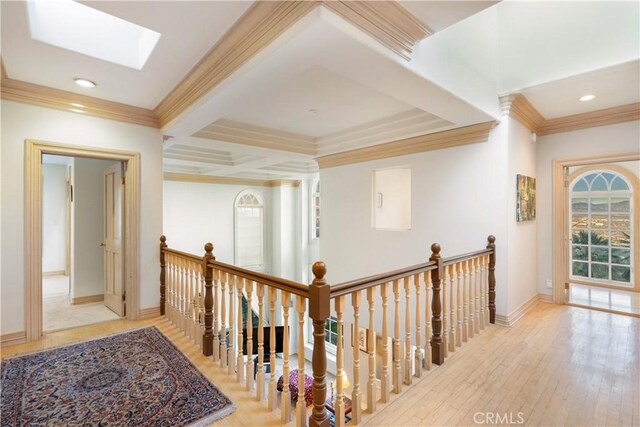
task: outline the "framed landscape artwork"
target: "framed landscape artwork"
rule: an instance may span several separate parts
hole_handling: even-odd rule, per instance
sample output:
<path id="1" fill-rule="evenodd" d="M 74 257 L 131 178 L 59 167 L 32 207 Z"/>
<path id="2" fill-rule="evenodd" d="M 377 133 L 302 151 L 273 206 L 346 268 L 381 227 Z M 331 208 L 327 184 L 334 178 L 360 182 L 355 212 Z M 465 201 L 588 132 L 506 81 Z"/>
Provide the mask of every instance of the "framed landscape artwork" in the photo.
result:
<path id="1" fill-rule="evenodd" d="M 533 220 L 536 216 L 536 180 L 535 178 L 517 174 L 517 195 L 516 218 L 517 222 Z"/>

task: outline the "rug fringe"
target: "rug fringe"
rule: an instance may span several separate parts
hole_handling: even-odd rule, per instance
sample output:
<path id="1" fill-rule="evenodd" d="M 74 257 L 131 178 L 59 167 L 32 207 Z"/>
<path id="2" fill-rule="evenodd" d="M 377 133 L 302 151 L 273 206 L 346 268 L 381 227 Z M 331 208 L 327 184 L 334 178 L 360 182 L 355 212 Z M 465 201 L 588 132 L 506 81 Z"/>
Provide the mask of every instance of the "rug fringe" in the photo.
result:
<path id="1" fill-rule="evenodd" d="M 218 421 L 232 414 L 236 409 L 235 405 L 232 404 L 220 410 L 213 414 L 199 420 L 194 423 L 189 425 L 189 427 L 204 427 L 216 421 Z"/>

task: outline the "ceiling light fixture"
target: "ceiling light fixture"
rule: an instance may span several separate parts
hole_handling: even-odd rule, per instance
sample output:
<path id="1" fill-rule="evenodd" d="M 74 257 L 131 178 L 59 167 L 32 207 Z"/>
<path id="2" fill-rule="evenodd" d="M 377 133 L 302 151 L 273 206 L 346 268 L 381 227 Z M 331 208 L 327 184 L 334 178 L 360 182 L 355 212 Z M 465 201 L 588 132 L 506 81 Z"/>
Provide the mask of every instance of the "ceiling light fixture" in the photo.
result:
<path id="1" fill-rule="evenodd" d="M 584 102 L 590 101 L 594 99 L 595 97 L 595 95 L 591 94 L 587 94 L 589 95 L 585 95 L 579 98 L 579 101 Z"/>
<path id="2" fill-rule="evenodd" d="M 81 78 L 75 78 L 74 81 L 77 85 L 87 88 L 92 88 L 97 86 L 96 83 L 93 82 L 89 80 Z"/>

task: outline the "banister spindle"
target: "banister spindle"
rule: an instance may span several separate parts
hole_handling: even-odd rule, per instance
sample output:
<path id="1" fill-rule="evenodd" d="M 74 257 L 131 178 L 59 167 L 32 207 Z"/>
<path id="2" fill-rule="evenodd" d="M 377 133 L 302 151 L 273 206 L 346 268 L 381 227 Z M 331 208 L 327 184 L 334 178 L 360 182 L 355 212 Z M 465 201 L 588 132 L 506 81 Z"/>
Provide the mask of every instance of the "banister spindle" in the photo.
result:
<path id="1" fill-rule="evenodd" d="M 388 349 L 388 320 L 387 316 L 388 308 L 387 287 L 387 283 L 380 284 L 380 289 L 382 301 L 382 364 L 381 387 L 381 401 L 386 404 L 390 399 L 390 381 L 388 365 L 389 365 Z"/>
<path id="2" fill-rule="evenodd" d="M 480 260 L 478 257 L 473 260 L 474 261 L 475 269 L 474 294 L 475 299 L 474 304 L 474 333 L 479 334 L 480 332 L 480 287 L 481 279 Z"/>
<path id="3" fill-rule="evenodd" d="M 416 338 L 415 359 L 414 363 L 415 367 L 415 376 L 419 378 L 422 374 L 422 347 L 421 340 L 422 330 L 421 326 L 420 305 L 420 275 L 418 274 L 413 276 L 416 289 L 416 312 L 415 316 L 416 324 L 416 332 L 415 336 Z"/>
<path id="4" fill-rule="evenodd" d="M 236 313 L 237 317 L 236 327 L 237 335 L 237 339 L 236 343 L 237 349 L 236 376 L 236 381 L 240 383 L 244 380 L 244 375 L 245 369 L 243 351 L 243 322 L 242 303 L 244 278 L 236 277 L 237 297 Z"/>
<path id="5" fill-rule="evenodd" d="M 425 343 L 424 347 L 425 369 L 430 371 L 431 367 L 432 352 L 431 345 L 432 330 L 431 321 L 432 319 L 430 297 L 431 295 L 431 286 L 430 271 L 425 271 L 423 274 L 423 279 L 425 286 Z"/>
<path id="6" fill-rule="evenodd" d="M 343 383 L 344 369 L 343 326 L 343 314 L 345 306 L 345 300 L 344 296 L 338 296 L 335 300 L 335 307 L 337 323 L 337 341 L 336 366 L 337 370 L 336 375 L 336 397 L 333 403 L 335 410 L 335 427 L 344 427 L 345 422 L 344 384 Z"/>
<path id="7" fill-rule="evenodd" d="M 447 291 L 447 269 L 443 266 L 441 273 L 441 292 L 442 308 L 443 328 L 442 337 L 443 349 L 445 360 L 448 356 L 448 346 L 449 324 L 448 314 L 447 299 L 448 294 Z"/>
<path id="8" fill-rule="evenodd" d="M 160 315 L 163 316 L 165 315 L 166 291 L 166 259 L 165 250 L 168 246 L 166 243 L 166 236 L 162 235 L 160 237 Z"/>
<path id="9" fill-rule="evenodd" d="M 394 306 L 395 308 L 394 313 L 394 331 L 393 354 L 393 369 L 392 373 L 393 385 L 393 391 L 397 394 L 401 392 L 402 382 L 400 356 L 400 314 L 399 302 L 400 304 L 399 287 L 399 280 L 393 280 Z M 357 352 L 354 354 L 357 356 Z"/>
<path id="10" fill-rule="evenodd" d="M 209 260 L 215 259 L 212 253 L 213 249 L 213 245 L 211 243 L 207 243 L 204 248 L 206 253 L 203 258 L 203 262 L 202 266 L 205 277 L 205 299 L 204 297 L 205 313 L 204 318 L 205 330 L 203 336 L 203 354 L 210 357 L 213 353 L 213 331 L 212 327 L 213 319 L 213 313 L 212 308 L 213 304 L 212 285 L 212 269 L 208 264 Z"/>
<path id="11" fill-rule="evenodd" d="M 220 350 L 220 366 L 224 368 L 227 366 L 228 360 L 227 338 L 226 311 L 226 294 L 225 294 L 227 278 L 227 273 L 223 271 L 220 271 L 220 284 L 221 288 L 220 292 L 221 308 L 220 317 L 221 315 Z"/>
<path id="12" fill-rule="evenodd" d="M 190 339 L 196 343 L 196 332 L 194 316 L 195 312 L 195 300 L 194 296 L 195 282 L 194 280 L 197 280 L 197 269 L 198 265 L 190 261 L 189 282 L 188 290 L 187 307 L 187 319 L 189 334 Z"/>
<path id="13" fill-rule="evenodd" d="M 258 359 L 256 387 L 256 396 L 258 401 L 263 401 L 265 394 L 265 383 L 264 360 L 264 308 L 264 284 L 257 282 L 256 285 L 256 293 L 258 301 Z"/>
<path id="14" fill-rule="evenodd" d="M 247 347 L 246 372 L 246 390 L 251 392 L 254 388 L 254 375 L 253 352 L 253 316 L 252 303 L 253 281 L 247 279 L 245 282 L 245 289 L 247 297 L 247 312 L 246 319 Z"/>
<path id="15" fill-rule="evenodd" d="M 234 298 L 235 283 L 238 278 L 230 273 L 229 275 L 228 288 L 228 297 L 229 295 L 228 304 L 228 317 L 229 331 L 228 338 L 229 342 L 228 346 L 227 365 L 228 371 L 229 376 L 235 372 L 235 332 L 234 325 L 235 317 L 234 312 L 235 296 Z"/>
<path id="16" fill-rule="evenodd" d="M 275 325 L 275 305 L 277 296 L 275 288 L 269 287 L 268 293 L 269 299 L 269 309 L 270 315 L 269 319 L 270 331 L 270 346 L 269 350 L 270 368 L 270 374 L 268 394 L 268 407 L 271 412 L 277 408 L 277 388 L 275 377 L 276 358 Z"/>
<path id="17" fill-rule="evenodd" d="M 213 344 L 213 361 L 216 362 L 220 359 L 219 325 L 219 318 L 220 314 L 219 312 L 218 289 L 218 284 L 220 273 L 217 269 L 216 271 L 215 269 L 213 277 Z M 196 291 L 196 298 L 200 291 L 199 288 Z M 199 314 L 196 315 L 199 317 Z"/>
<path id="18" fill-rule="evenodd" d="M 441 249 L 439 244 L 435 243 L 431 246 L 432 254 L 429 260 L 437 263 L 437 268 L 431 271 L 431 276 L 433 287 L 432 314 L 432 323 L 433 333 L 431 341 L 432 351 L 432 363 L 440 365 L 444 362 L 444 350 L 442 342 L 442 326 L 440 290 L 441 283 L 442 261 L 440 254 Z"/>
<path id="19" fill-rule="evenodd" d="M 486 270 L 486 266 L 488 262 L 488 257 L 485 255 L 483 255 L 480 260 L 481 266 L 481 325 L 483 329 L 488 325 L 488 311 L 486 307 L 488 303 L 488 297 L 487 293 L 488 291 Z"/>
<path id="20" fill-rule="evenodd" d="M 281 395 L 281 423 L 285 424 L 291 421 L 291 401 L 289 385 L 289 309 L 291 306 L 291 297 L 289 292 L 282 291 L 281 296 L 281 304 L 282 304 L 284 323 L 283 328 L 283 391 Z"/>
<path id="21" fill-rule="evenodd" d="M 463 271 L 462 262 L 457 262 L 455 267 L 457 274 L 457 323 L 456 344 L 458 347 L 462 346 L 463 324 L 463 303 L 464 275 Z"/>
<path id="22" fill-rule="evenodd" d="M 468 321 L 469 319 L 468 328 L 468 334 L 469 338 L 474 338 L 474 332 L 475 328 L 474 313 L 475 308 L 474 305 L 474 292 L 475 270 L 475 264 L 473 259 L 468 260 L 469 276 L 469 280 L 468 284 L 469 288 L 468 299 L 469 299 L 468 310 Z"/>
<path id="23" fill-rule="evenodd" d="M 469 294 L 468 295 L 469 276 L 469 264 L 468 260 L 462 262 L 463 266 L 464 275 L 463 282 L 463 318 L 462 341 L 467 343 L 469 336 L 468 332 L 469 328 L 468 316 L 469 312 L 468 300 Z"/>
<path id="24" fill-rule="evenodd" d="M 361 298 L 360 291 L 355 291 L 351 293 L 351 299 L 354 312 L 354 319 L 352 336 L 353 352 L 353 380 L 352 403 L 352 423 L 355 425 L 359 424 L 361 420 L 361 406 L 360 383 L 360 361 L 359 338 L 359 313 Z"/>
<path id="25" fill-rule="evenodd" d="M 377 395 L 376 378 L 375 344 L 375 321 L 374 288 L 370 287 L 366 289 L 369 313 L 369 319 L 367 332 L 368 334 L 367 340 L 368 366 L 369 373 L 367 385 L 367 411 L 373 414 L 376 410 Z"/>
<path id="26" fill-rule="evenodd" d="M 306 414 L 304 393 L 305 371 L 304 340 L 304 328 L 306 305 L 306 301 L 304 297 L 298 295 L 297 300 L 298 326 L 298 373 L 298 396 L 296 404 L 296 426 L 301 427 L 306 427 Z"/>
<path id="27" fill-rule="evenodd" d="M 312 357 L 313 383 L 312 387 L 313 399 L 313 408 L 309 420 L 309 427 L 329 427 L 329 417 L 325 406 L 326 394 L 326 370 L 327 364 L 325 344 L 325 324 L 330 315 L 330 288 L 324 278 L 326 274 L 326 265 L 322 262 L 318 261 L 313 264 L 312 271 L 315 277 L 309 288 L 309 316 L 312 320 L 314 343 Z M 301 395 L 298 400 L 304 400 Z M 304 390 L 303 386 L 300 390 Z"/>
<path id="28" fill-rule="evenodd" d="M 488 306 L 489 310 L 489 322 L 495 325 L 495 287 L 496 283 L 495 276 L 496 251 L 495 240 L 495 236 L 491 235 L 488 238 L 488 243 L 487 248 L 492 250 L 489 256 L 488 279 L 489 293 L 489 302 Z"/>
<path id="29" fill-rule="evenodd" d="M 412 385 L 412 367 L 411 369 L 412 362 L 411 339 L 411 329 L 410 306 L 410 275 L 403 278 L 405 293 L 405 338 L 404 379 L 404 383 L 408 385 Z"/>
<path id="30" fill-rule="evenodd" d="M 449 319 L 449 336 L 447 341 L 448 345 L 449 352 L 454 352 L 456 349 L 456 326 L 455 315 L 456 311 L 454 294 L 455 288 L 455 270 L 453 265 L 449 265 L 447 268 L 449 280 L 449 308 L 450 312 Z"/>

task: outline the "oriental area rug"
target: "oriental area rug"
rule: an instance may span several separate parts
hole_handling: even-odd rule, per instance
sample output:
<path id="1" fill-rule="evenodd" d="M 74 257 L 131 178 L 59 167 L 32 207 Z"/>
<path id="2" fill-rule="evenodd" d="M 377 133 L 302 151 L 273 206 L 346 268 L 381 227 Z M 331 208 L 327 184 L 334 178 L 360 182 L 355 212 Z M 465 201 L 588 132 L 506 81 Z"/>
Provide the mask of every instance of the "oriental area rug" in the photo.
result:
<path id="1" fill-rule="evenodd" d="M 1 426 L 47 425 L 64 426 L 195 426 L 206 425 L 232 413 L 235 408 L 230 400 L 222 393 L 154 326 L 77 344 L 27 355 L 5 358 L 1 364 Z"/>

